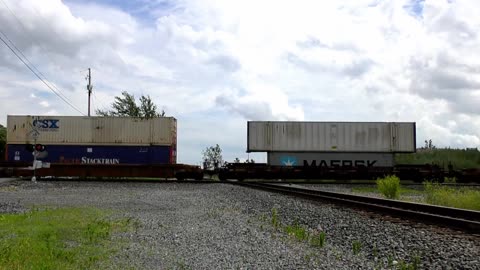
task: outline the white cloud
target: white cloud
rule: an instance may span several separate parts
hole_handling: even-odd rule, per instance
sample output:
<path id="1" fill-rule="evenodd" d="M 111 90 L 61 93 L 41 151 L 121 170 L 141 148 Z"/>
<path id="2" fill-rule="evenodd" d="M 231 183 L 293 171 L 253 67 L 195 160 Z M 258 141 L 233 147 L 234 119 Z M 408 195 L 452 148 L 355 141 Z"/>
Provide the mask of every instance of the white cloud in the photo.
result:
<path id="1" fill-rule="evenodd" d="M 4 6 L 0 5 L 0 24 L 7 35 L 25 54 L 62 92 L 77 107 L 86 112 L 85 68 L 92 67 L 95 96 L 94 107 L 102 108 L 124 89 L 138 95 L 149 94 L 158 105 L 179 119 L 179 162 L 198 162 L 202 148 L 219 141 L 228 149 L 227 156 L 245 158 L 245 120 L 371 121 L 416 121 L 419 144 L 430 137 L 437 146 L 480 147 L 480 58 L 477 52 L 480 42 L 476 29 L 480 29 L 480 3 L 473 1 L 426 0 L 421 11 L 415 10 L 410 0 L 315 1 L 303 0 L 294 2 L 270 1 L 216 1 L 172 0 L 164 7 L 150 3 L 130 9 L 91 3 L 23 0 L 6 2 L 22 22 L 23 27 Z M 5 114 L 78 114 L 54 95 L 25 68 L 5 46 L 0 43 L 0 98 L 10 101 L 0 106 L 0 123 L 5 123 Z M 151 21 L 139 16 L 143 15 L 154 16 Z"/>

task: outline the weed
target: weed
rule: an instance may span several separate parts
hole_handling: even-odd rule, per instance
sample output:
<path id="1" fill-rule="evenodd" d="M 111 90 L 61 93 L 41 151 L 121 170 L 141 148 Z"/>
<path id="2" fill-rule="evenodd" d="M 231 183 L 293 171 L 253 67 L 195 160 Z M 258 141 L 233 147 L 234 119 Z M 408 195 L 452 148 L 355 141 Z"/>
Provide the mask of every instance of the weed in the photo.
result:
<path id="1" fill-rule="evenodd" d="M 381 194 L 382 193 L 386 198 L 391 199 L 397 199 L 399 196 L 400 184 L 400 180 L 397 176 L 393 175 L 389 176 L 387 176 L 376 181 L 377 187 Z"/>
<path id="2" fill-rule="evenodd" d="M 280 220 L 279 222 L 278 212 L 276 208 L 272 208 L 271 217 L 271 221 L 272 225 L 276 228 L 280 227 Z"/>
<path id="3" fill-rule="evenodd" d="M 389 267 L 393 267 L 394 256 L 393 258 L 393 256 L 389 254 L 387 258 L 387 266 Z"/>
<path id="4" fill-rule="evenodd" d="M 398 263 L 398 269 L 401 270 L 415 270 L 419 269 L 420 263 L 419 258 L 417 262 L 417 259 L 416 261 L 414 256 L 414 261 L 410 263 L 408 263 L 402 260 Z"/>
<path id="5" fill-rule="evenodd" d="M 325 232 L 320 232 L 317 234 L 315 234 L 311 236 L 310 242 L 312 246 L 319 247 L 323 247 L 325 243 L 326 236 Z"/>
<path id="6" fill-rule="evenodd" d="M 352 243 L 352 248 L 354 255 L 356 255 L 360 253 L 362 245 L 360 241 L 356 240 L 355 239 Z"/>
<path id="7" fill-rule="evenodd" d="M 305 228 L 301 226 L 296 222 L 294 225 L 289 225 L 284 227 L 285 232 L 289 235 L 292 236 L 294 236 L 297 240 L 302 241 L 308 239 L 308 234 Z"/>

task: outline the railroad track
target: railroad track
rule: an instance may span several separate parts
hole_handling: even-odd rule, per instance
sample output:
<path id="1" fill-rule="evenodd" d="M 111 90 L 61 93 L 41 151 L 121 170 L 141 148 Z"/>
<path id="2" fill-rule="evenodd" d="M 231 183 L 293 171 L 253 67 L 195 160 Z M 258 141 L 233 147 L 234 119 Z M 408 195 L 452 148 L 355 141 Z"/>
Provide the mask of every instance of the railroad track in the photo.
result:
<path id="1" fill-rule="evenodd" d="M 349 194 L 331 192 L 307 189 L 302 187 L 295 187 L 276 184 L 255 183 L 235 182 L 229 182 L 233 184 L 244 186 L 275 192 L 317 200 L 326 201 L 361 208 L 370 211 L 380 212 L 399 217 L 413 219 L 425 223 L 449 227 L 462 230 L 469 233 L 480 234 L 480 211 L 476 211 L 431 205 L 368 197 Z"/>

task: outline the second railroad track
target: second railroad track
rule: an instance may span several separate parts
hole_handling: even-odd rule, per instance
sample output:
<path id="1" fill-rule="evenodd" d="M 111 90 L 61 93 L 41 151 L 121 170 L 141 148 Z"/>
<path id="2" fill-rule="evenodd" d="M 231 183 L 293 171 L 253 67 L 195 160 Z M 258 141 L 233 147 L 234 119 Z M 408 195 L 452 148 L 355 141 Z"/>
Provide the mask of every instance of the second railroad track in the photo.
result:
<path id="1" fill-rule="evenodd" d="M 425 204 L 369 197 L 349 194 L 314 190 L 297 186 L 291 186 L 276 184 L 232 182 L 230 183 L 244 186 L 306 198 L 316 200 L 327 201 L 364 209 L 370 211 L 379 212 L 398 217 L 413 219 L 425 223 L 448 227 L 465 231 L 469 233 L 480 234 L 480 211 L 476 211 Z"/>

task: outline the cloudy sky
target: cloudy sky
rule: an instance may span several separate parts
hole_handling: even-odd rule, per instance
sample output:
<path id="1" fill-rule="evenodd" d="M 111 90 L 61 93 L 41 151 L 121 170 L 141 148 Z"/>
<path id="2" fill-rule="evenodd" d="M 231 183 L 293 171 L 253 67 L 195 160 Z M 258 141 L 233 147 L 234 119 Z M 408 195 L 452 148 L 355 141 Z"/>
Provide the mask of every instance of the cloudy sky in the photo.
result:
<path id="1" fill-rule="evenodd" d="M 225 159 L 246 158 L 246 120 L 368 121 L 413 121 L 417 123 L 417 145 L 423 145 L 424 139 L 432 139 L 436 146 L 480 147 L 480 40 L 480 2 L 475 0 L 338 0 L 332 1 L 304 0 L 288 1 L 260 0 L 225 1 L 205 0 L 87 0 L 0 0 L 0 36 L 15 50 L 20 50 L 37 72 L 49 82 L 71 106 L 51 91 L 27 69 L 4 43 L 0 41 L 0 124 L 6 125 L 6 114 L 65 115 L 87 114 L 86 69 L 91 67 L 94 87 L 93 108 L 105 109 L 121 91 L 126 90 L 136 95 L 150 95 L 159 107 L 178 119 L 178 162 L 200 163 L 202 149 L 218 142 L 223 149 Z M 259 162 L 266 157 L 254 156 Z"/>

